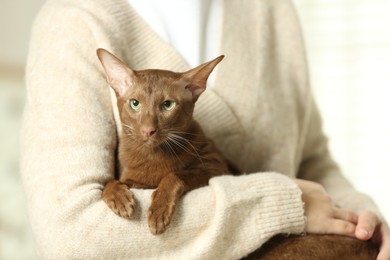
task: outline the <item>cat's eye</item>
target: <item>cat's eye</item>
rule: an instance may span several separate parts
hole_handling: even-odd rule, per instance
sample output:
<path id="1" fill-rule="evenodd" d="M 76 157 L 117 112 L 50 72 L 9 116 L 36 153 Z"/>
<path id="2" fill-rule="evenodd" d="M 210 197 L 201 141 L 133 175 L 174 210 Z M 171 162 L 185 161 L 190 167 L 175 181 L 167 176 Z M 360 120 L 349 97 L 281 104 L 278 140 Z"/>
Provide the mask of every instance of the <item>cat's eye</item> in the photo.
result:
<path id="1" fill-rule="evenodd" d="M 141 104 L 138 100 L 134 99 L 130 99 L 129 102 L 130 107 L 134 110 L 139 110 L 141 108 Z"/>
<path id="2" fill-rule="evenodd" d="M 169 111 L 173 109 L 174 108 L 176 104 L 175 102 L 170 100 L 167 100 L 162 103 L 162 107 L 165 111 Z"/>

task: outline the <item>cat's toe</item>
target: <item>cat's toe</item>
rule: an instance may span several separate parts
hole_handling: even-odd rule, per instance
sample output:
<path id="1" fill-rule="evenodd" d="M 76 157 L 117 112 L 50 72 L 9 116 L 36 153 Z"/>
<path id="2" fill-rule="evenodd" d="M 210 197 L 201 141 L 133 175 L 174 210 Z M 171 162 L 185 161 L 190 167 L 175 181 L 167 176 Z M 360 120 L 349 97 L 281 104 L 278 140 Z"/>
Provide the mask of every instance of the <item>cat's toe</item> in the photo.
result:
<path id="1" fill-rule="evenodd" d="M 118 215 L 124 218 L 129 218 L 132 216 L 136 204 L 134 199 L 133 194 L 128 188 L 126 185 L 122 184 L 116 187 L 116 189 L 113 189 L 108 192 L 104 193 L 103 199 L 111 210 Z"/>
<path id="2" fill-rule="evenodd" d="M 117 207 L 117 214 L 124 218 L 130 218 L 132 215 L 134 211 L 134 207 L 135 205 L 133 200 L 130 200 L 132 201 L 125 199 L 127 200 L 122 201 L 120 205 L 118 206 Z"/>
<path id="3" fill-rule="evenodd" d="M 150 231 L 152 234 L 157 235 L 164 233 L 169 225 L 170 224 L 173 212 L 173 208 L 168 206 L 161 206 L 163 207 L 153 208 L 151 207 L 148 212 L 148 223 Z"/>

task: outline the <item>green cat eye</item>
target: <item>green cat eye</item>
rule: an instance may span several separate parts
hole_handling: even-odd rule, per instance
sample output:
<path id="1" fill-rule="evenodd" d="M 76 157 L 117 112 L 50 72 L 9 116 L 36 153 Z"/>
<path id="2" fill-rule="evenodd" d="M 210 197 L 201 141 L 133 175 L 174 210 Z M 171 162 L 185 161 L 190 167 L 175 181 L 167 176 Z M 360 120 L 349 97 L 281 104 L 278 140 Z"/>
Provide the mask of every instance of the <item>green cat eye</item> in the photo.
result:
<path id="1" fill-rule="evenodd" d="M 138 100 L 134 99 L 130 99 L 129 102 L 130 107 L 134 110 L 139 110 L 141 108 L 141 104 Z"/>
<path id="2" fill-rule="evenodd" d="M 175 102 L 170 100 L 167 100 L 162 103 L 162 107 L 165 111 L 169 111 L 173 109 L 174 108 L 176 104 Z"/>

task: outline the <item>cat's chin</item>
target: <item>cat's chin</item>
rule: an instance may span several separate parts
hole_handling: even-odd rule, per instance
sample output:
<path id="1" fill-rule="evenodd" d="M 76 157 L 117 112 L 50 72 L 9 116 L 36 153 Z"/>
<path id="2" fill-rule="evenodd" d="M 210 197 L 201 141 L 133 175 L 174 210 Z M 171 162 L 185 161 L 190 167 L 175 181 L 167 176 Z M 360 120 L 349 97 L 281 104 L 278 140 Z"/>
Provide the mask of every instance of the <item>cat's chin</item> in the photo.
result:
<path id="1" fill-rule="evenodd" d="M 143 140 L 143 145 L 152 149 L 159 147 L 159 146 L 164 142 L 158 139 L 159 138 L 152 137 L 151 138 L 147 138 Z"/>

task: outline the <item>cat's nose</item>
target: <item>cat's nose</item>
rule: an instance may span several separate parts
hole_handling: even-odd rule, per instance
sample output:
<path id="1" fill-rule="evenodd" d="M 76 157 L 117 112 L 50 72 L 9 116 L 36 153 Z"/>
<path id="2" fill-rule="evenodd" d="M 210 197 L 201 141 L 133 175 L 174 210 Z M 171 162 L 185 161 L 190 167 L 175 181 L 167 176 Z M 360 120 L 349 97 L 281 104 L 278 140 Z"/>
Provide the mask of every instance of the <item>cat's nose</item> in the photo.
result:
<path id="1" fill-rule="evenodd" d="M 141 130 L 143 135 L 148 138 L 150 138 L 154 133 L 155 135 L 156 129 L 154 127 L 143 127 Z"/>

